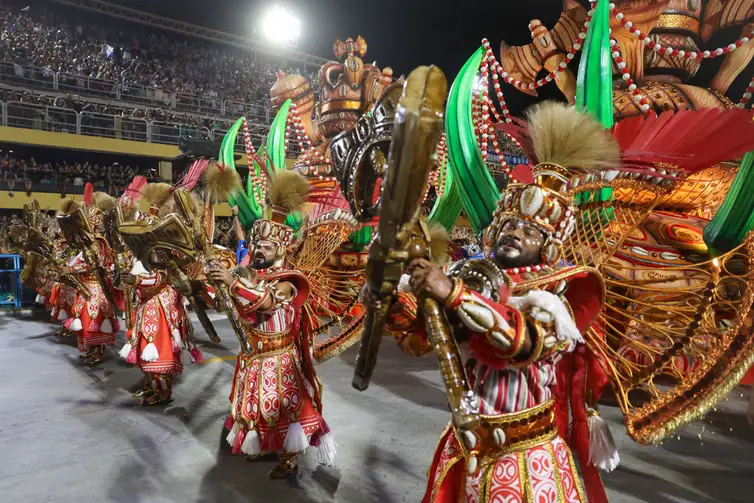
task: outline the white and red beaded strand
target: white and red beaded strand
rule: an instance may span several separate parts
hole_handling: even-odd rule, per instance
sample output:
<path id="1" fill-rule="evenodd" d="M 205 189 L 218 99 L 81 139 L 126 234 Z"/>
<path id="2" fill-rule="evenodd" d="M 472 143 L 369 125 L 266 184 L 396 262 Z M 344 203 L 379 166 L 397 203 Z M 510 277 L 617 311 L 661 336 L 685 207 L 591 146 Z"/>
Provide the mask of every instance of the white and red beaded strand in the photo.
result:
<path id="1" fill-rule="evenodd" d="M 611 47 L 611 54 L 621 75 L 624 82 L 626 84 L 632 100 L 637 103 L 638 108 L 645 114 L 650 108 L 647 98 L 641 94 L 641 92 L 628 70 L 625 62 L 620 51 L 620 45 L 614 37 L 611 37 L 610 43 Z"/>
<path id="2" fill-rule="evenodd" d="M 267 182 L 262 176 L 261 180 L 256 174 L 254 170 L 254 161 L 253 156 L 257 153 L 252 143 L 247 121 L 244 117 L 242 125 L 244 134 L 245 150 L 249 172 L 249 176 L 252 186 L 265 194 L 267 193 Z M 252 191 L 257 203 L 261 205 L 264 203 L 263 196 L 261 201 L 256 189 Z"/>
<path id="3" fill-rule="evenodd" d="M 479 81 L 477 90 L 481 98 L 479 98 L 481 109 L 481 119 L 478 123 L 477 129 L 478 135 L 481 139 L 480 144 L 480 149 L 485 163 L 488 157 L 488 146 L 491 141 L 493 150 L 497 156 L 500 164 L 508 176 L 511 170 L 504 158 L 497 139 L 492 118 L 492 112 L 496 110 L 493 102 L 489 95 L 489 76 L 490 72 L 488 55 L 489 51 L 485 48 L 485 54 L 482 59 L 480 70 L 481 75 Z M 503 98 L 502 103 L 505 111 L 507 111 L 507 107 Z M 503 94 L 497 88 L 499 95 Z M 510 122 L 509 117 L 505 121 Z"/>
<path id="4" fill-rule="evenodd" d="M 336 182 L 336 177 L 326 177 L 318 172 L 318 167 L 313 164 L 311 159 L 312 155 L 316 157 L 320 164 L 329 166 L 333 165 L 331 159 L 327 159 L 324 155 L 315 148 L 303 125 L 296 103 L 292 103 L 289 112 L 289 116 L 292 116 L 295 132 L 296 130 L 297 140 L 300 136 L 299 146 L 306 159 L 307 166 L 312 174 L 317 177 L 320 181 L 329 182 Z M 306 145 L 306 149 L 301 142 L 301 139 Z"/>
<path id="5" fill-rule="evenodd" d="M 737 105 L 737 107 L 741 109 L 745 109 L 750 102 L 754 91 L 754 78 L 752 78 Z"/>
<path id="6" fill-rule="evenodd" d="M 566 56 L 567 61 L 561 62 L 557 68 L 546 76 L 534 82 L 524 82 L 514 78 L 504 71 L 502 66 L 496 59 L 490 47 L 488 38 L 483 39 L 482 43 L 485 49 L 485 54 L 489 59 L 491 69 L 497 73 L 507 83 L 519 89 L 529 89 L 534 90 L 547 84 L 553 80 L 557 74 L 562 72 L 567 68 L 569 63 L 581 49 L 589 26 L 593 15 L 593 10 L 590 10 L 578 36 L 577 41 L 572 44 L 571 48 L 567 51 Z"/>
<path id="7" fill-rule="evenodd" d="M 688 52 L 683 49 L 670 47 L 664 47 L 660 44 L 650 39 L 647 33 L 643 33 L 640 29 L 634 27 L 633 23 L 621 12 L 616 9 L 615 4 L 610 3 L 613 14 L 623 27 L 629 31 L 645 45 L 649 48 L 655 51 L 667 55 L 688 59 L 698 59 L 698 60 L 715 58 L 732 52 L 748 42 L 754 35 L 754 30 L 735 42 L 713 50 L 693 51 Z M 593 4 L 594 0 L 590 0 Z"/>

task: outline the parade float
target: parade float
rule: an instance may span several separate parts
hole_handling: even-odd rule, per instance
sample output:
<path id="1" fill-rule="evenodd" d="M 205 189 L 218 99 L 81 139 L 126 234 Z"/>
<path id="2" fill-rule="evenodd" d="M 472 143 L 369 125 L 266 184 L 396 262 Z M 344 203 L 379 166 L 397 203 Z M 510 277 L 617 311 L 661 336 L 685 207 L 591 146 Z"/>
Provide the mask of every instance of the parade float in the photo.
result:
<path id="1" fill-rule="evenodd" d="M 305 273 L 315 287 L 308 314 L 313 327 L 315 357 L 320 361 L 333 357 L 355 342 L 361 328 L 363 312 L 358 300 L 366 259 L 364 248 L 368 243 L 374 223 L 368 212 L 360 211 L 350 203 L 333 166 L 329 144 L 336 135 L 354 128 L 358 121 L 369 114 L 393 80 L 391 69 L 380 70 L 375 64 L 365 64 L 363 60 L 368 45 L 362 37 L 355 39 L 335 42 L 334 51 L 337 60 L 325 64 L 319 71 L 321 92 L 318 101 L 311 83 L 302 76 L 280 72 L 270 92 L 272 104 L 278 111 L 263 145 L 253 145 L 245 117 L 240 118 L 226 135 L 218 159 L 228 166 L 235 168 L 233 149 L 238 137 L 243 138 L 249 173 L 244 190 L 235 192 L 229 196 L 229 203 L 239 208 L 239 220 L 246 229 L 260 216 L 267 197 L 267 180 L 277 169 L 288 169 L 286 158 L 297 158 L 290 169 L 304 176 L 312 187 L 306 211 L 290 215 L 285 223 L 307 238 L 297 240 L 291 253 L 291 263 L 297 269 Z M 379 191 L 379 186 L 372 185 L 370 197 Z"/>
<path id="2" fill-rule="evenodd" d="M 604 275 L 609 299 L 600 324 L 587 335 L 589 349 L 597 356 L 625 417 L 629 434 L 640 443 L 660 442 L 683 424 L 702 415 L 742 379 L 754 359 L 751 334 L 754 267 L 752 230 L 752 201 L 744 195 L 751 188 L 753 153 L 737 159 L 716 159 L 715 150 L 726 141 L 725 131 L 715 130 L 717 110 L 747 108 L 753 89 L 751 82 L 736 104 L 725 93 L 754 56 L 752 25 L 747 24 L 754 12 L 747 2 L 702 2 L 671 1 L 591 2 L 591 11 L 574 1 L 565 0 L 563 13 L 554 27 L 545 27 L 539 19 L 530 21 L 531 45 L 512 47 L 502 41 L 499 56 L 487 39 L 466 63 L 455 82 L 449 98 L 446 126 L 448 154 L 466 214 L 477 232 L 489 225 L 500 194 L 489 170 L 489 158 L 503 159 L 500 134 L 511 137 L 520 149 L 526 152 L 525 137 L 505 104 L 505 93 L 513 91 L 536 96 L 541 86 L 556 85 L 567 100 L 595 115 L 616 137 L 625 153 L 623 170 L 605 173 L 603 179 L 584 178 L 571 194 L 582 212 L 580 230 L 565 246 L 570 263 L 598 267 Z M 687 84 L 706 60 L 721 57 L 723 61 L 707 88 Z M 696 129 L 665 129 L 668 123 L 680 124 L 686 110 L 705 110 L 708 122 L 690 121 Z M 654 121 L 654 134 L 637 138 L 620 121 L 636 117 L 632 124 Z M 723 28 L 737 30 L 741 37 L 720 47 L 709 47 L 708 41 Z M 630 151 L 678 151 L 675 159 L 631 159 Z M 501 164 L 511 183 L 528 183 L 526 168 Z"/>

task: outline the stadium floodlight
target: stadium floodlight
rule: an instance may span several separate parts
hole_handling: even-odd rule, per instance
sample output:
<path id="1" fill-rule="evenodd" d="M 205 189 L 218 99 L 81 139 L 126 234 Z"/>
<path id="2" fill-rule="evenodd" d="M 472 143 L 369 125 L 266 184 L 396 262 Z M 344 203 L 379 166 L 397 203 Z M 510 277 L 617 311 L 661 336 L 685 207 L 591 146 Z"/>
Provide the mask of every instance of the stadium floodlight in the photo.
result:
<path id="1" fill-rule="evenodd" d="M 271 42 L 278 44 L 292 44 L 296 42 L 301 34 L 301 21 L 295 16 L 291 10 L 277 5 L 270 9 L 262 21 L 262 30 L 267 39 Z"/>

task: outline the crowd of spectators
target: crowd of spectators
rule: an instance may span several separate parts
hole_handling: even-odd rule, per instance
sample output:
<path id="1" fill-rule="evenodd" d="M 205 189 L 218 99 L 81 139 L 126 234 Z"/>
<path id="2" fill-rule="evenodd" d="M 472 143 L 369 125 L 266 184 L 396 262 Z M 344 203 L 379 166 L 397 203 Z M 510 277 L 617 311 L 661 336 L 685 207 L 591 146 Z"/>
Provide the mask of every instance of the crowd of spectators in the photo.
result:
<path id="1" fill-rule="evenodd" d="M 0 185 L 12 195 L 17 190 L 31 191 L 34 185 L 52 185 L 64 196 L 71 187 L 82 187 L 88 182 L 92 182 L 97 190 L 104 191 L 114 196 L 119 196 L 137 174 L 144 176 L 150 181 L 161 181 L 156 169 L 113 163 L 93 163 L 88 161 L 76 162 L 37 159 L 33 157 L 27 159 L 15 157 L 11 154 L 6 153 L 0 162 Z"/>
<path id="2" fill-rule="evenodd" d="M 38 2 L 3 0 L 0 4 L 0 61 L 8 61 L 22 66 L 31 65 L 51 75 L 56 72 L 66 73 L 75 81 L 78 76 L 114 82 L 124 93 L 130 93 L 133 87 L 159 89 L 167 104 L 172 93 L 199 96 L 210 105 L 227 100 L 248 104 L 262 109 L 268 105 L 268 92 L 276 77 L 278 65 L 251 51 L 189 38 L 167 32 L 157 33 L 147 27 L 74 9 Z M 318 81 L 313 73 L 307 73 L 293 67 L 289 72 L 306 74 L 314 86 Z"/>
<path id="3" fill-rule="evenodd" d="M 76 95 L 55 95 L 31 91 L 19 91 L 8 89 L 0 89 L 0 100 L 8 103 L 9 125 L 29 127 L 21 122 L 31 120 L 39 112 L 44 120 L 39 129 L 63 132 L 74 132 L 75 118 L 71 115 L 66 115 L 65 108 L 83 114 L 82 123 L 85 129 L 88 124 L 94 128 L 102 116 L 114 116 L 123 118 L 181 126 L 181 136 L 186 137 L 220 140 L 235 121 L 215 115 L 210 116 L 176 112 L 168 109 L 130 106 L 124 103 L 100 103 L 86 100 Z M 260 123 L 250 123 L 250 131 L 255 145 L 265 137 L 269 127 Z M 129 131 L 145 131 L 145 125 L 140 126 L 135 122 L 125 122 L 121 125 L 125 139 L 145 140 L 135 134 L 129 136 Z M 102 127 L 112 126 L 112 121 L 105 118 Z M 51 107 L 44 111 L 39 107 Z M 108 136 L 103 133 L 93 135 Z"/>

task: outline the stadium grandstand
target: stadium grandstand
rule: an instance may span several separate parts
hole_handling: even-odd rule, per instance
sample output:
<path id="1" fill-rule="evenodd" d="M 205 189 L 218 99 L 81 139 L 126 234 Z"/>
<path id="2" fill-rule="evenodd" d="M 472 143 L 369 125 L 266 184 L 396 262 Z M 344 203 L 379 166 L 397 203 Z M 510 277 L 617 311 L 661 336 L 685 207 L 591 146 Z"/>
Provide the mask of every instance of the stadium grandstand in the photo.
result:
<path id="1" fill-rule="evenodd" d="M 267 95 L 279 68 L 307 76 L 315 87 L 320 80 L 314 76 L 325 60 L 290 48 L 276 47 L 97 0 L 1 0 L 0 7 L 0 107 L 2 115 L 0 135 L 0 230 L 34 196 L 46 209 L 55 210 L 61 198 L 80 195 L 86 182 L 91 180 L 98 189 L 117 195 L 136 173 L 154 180 L 171 181 L 181 176 L 190 158 L 185 151 L 217 152 L 217 146 L 238 117 L 246 116 L 254 144 L 264 139 L 274 114 Z M 219 240 L 231 225 L 219 224 Z M 244 151 L 243 138 L 238 138 L 237 151 Z M 218 215 L 229 214 L 230 208 L 218 208 Z M 217 75 L 236 75 L 235 79 L 219 79 Z"/>

